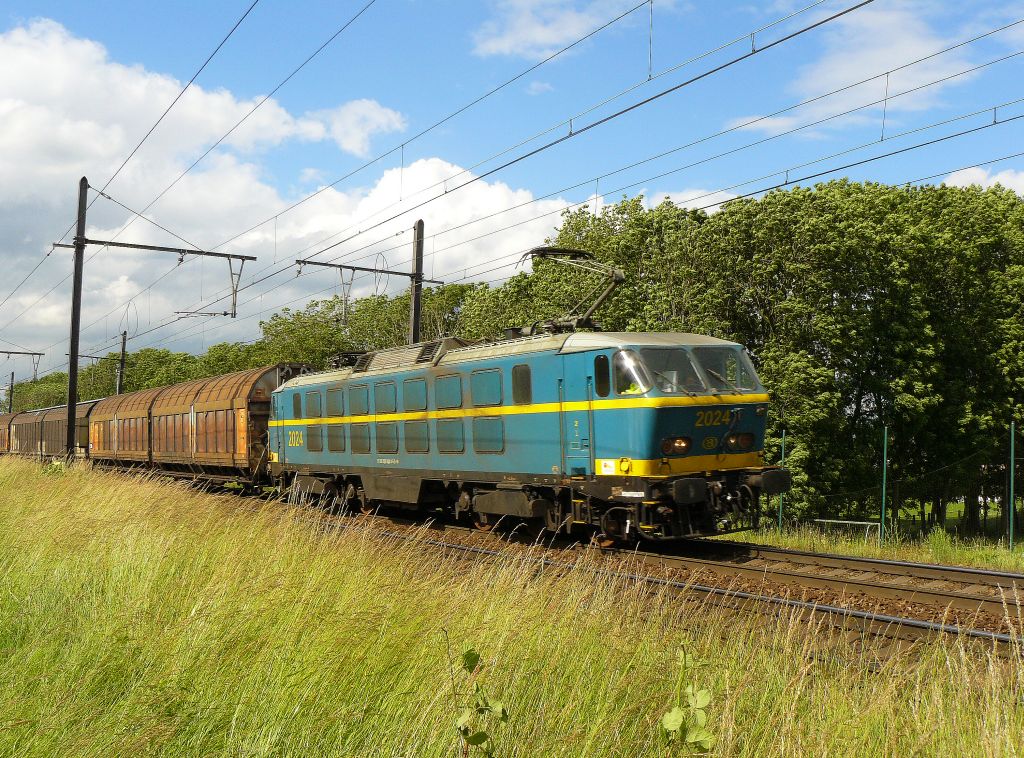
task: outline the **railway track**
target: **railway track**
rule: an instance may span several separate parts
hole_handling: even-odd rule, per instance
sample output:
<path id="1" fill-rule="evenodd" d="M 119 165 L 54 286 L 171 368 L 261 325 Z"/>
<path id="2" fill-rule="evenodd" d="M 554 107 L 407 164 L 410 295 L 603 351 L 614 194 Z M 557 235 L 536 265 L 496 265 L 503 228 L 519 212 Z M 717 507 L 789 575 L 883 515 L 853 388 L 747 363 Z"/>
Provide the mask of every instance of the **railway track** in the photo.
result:
<path id="1" fill-rule="evenodd" d="M 584 571 L 679 594 L 683 601 L 702 603 L 726 610 L 790 619 L 813 625 L 822 633 L 822 647 L 870 648 L 876 653 L 943 636 L 979 643 L 1004 655 L 1019 655 L 1023 645 L 1019 624 L 1006 622 L 1021 614 L 1012 587 L 1024 598 L 1024 575 L 956 567 L 913 564 L 771 549 L 745 543 L 721 543 L 714 557 L 701 558 L 626 550 L 590 549 L 586 545 L 549 546 L 510 536 L 496 543 L 494 534 L 482 534 L 473 528 L 443 523 L 426 524 L 390 516 L 363 516 L 387 524 L 379 533 L 383 537 L 417 541 L 429 547 L 479 560 L 523 559 L 536 561 L 539 569 L 546 571 Z M 897 567 L 907 572 L 917 569 L 914 580 L 944 583 L 924 591 L 919 586 L 891 584 L 887 577 L 896 575 Z M 867 575 L 869 566 L 879 572 L 883 565 L 888 573 L 874 584 Z M 841 573 L 830 578 L 815 574 L 826 569 Z M 696 550 L 719 543 L 697 540 Z M 969 575 L 976 595 L 963 588 Z M 962 602 L 959 613 L 950 613 L 950 607 Z M 584 555 L 608 561 L 579 560 Z M 456 541 L 444 540 L 441 535 L 451 535 Z"/>
<path id="2" fill-rule="evenodd" d="M 869 650 L 876 656 L 943 635 L 974 643 L 1005 657 L 1020 655 L 1022 641 L 1018 634 L 962 626 L 933 620 L 901 616 L 786 596 L 752 592 L 740 589 L 652 575 L 622 568 L 622 564 L 635 566 L 637 557 L 646 565 L 647 555 L 636 553 L 616 555 L 623 562 L 608 568 L 554 556 L 565 550 L 518 543 L 526 552 L 508 553 L 509 543 L 491 547 L 478 544 L 449 541 L 426 536 L 424 526 L 408 531 L 382 530 L 379 535 L 386 538 L 414 541 L 440 551 L 465 555 L 466 559 L 481 560 L 523 559 L 536 561 L 539 570 L 560 572 L 587 571 L 596 575 L 648 586 L 654 591 L 666 590 L 678 593 L 682 600 L 747 614 L 754 613 L 776 619 L 781 617 L 814 626 L 821 635 L 818 653 L 839 647 Z M 429 529 L 447 533 L 471 533 L 472 529 L 448 525 L 434 525 Z"/>
<path id="3" fill-rule="evenodd" d="M 732 577 L 755 581 L 764 580 L 776 585 L 827 590 L 851 597 L 866 597 L 895 600 L 980 615 L 992 619 L 1021 620 L 1020 604 L 1024 597 L 1024 574 L 990 570 L 838 555 L 769 547 L 750 543 L 694 539 L 685 543 L 669 554 L 646 552 L 637 554 L 644 562 L 675 568 L 683 567 L 719 577 Z"/>

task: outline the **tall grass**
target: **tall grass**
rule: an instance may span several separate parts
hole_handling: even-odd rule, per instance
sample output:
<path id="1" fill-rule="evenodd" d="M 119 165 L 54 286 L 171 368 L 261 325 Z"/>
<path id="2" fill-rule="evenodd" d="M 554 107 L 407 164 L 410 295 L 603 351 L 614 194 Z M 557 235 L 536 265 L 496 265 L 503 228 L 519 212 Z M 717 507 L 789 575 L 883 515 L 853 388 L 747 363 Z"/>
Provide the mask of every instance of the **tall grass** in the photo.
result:
<path id="1" fill-rule="evenodd" d="M 763 544 L 785 548 L 859 556 L 994 569 L 1024 573 L 1024 553 L 1018 544 L 1012 553 L 1005 542 L 994 543 L 989 540 L 957 537 L 939 529 L 933 530 L 922 538 L 910 537 L 895 531 L 888 531 L 883 543 L 879 544 L 877 533 L 872 529 L 870 536 L 865 537 L 862 529 L 857 533 L 832 530 L 826 531 L 816 527 L 802 526 L 797 528 L 787 528 L 781 533 L 773 528 L 763 529 L 740 538 Z"/>
<path id="2" fill-rule="evenodd" d="M 198 493 L 174 484 L 74 469 L 48 477 L 32 464 L 6 459 L 0 465 L 0 752 L 13 755 L 223 755 L 462 756 L 456 725 L 469 684 L 458 663 L 469 645 L 483 655 L 476 681 L 510 711 L 510 721 L 489 726 L 497 756 L 619 756 L 680 754 L 681 747 L 666 748 L 658 723 L 677 698 L 677 650 L 683 644 L 694 662 L 685 679 L 713 694 L 707 710 L 716 755 L 1009 755 L 1024 745 L 1024 667 L 971 652 L 956 640 L 879 660 L 846 644 L 827 649 L 804 626 L 761 616 L 745 620 L 613 579 L 598 580 L 583 570 L 557 576 L 521 559 L 471 563 L 414 542 L 382 541 L 367 530 L 330 528 L 302 511 Z"/>

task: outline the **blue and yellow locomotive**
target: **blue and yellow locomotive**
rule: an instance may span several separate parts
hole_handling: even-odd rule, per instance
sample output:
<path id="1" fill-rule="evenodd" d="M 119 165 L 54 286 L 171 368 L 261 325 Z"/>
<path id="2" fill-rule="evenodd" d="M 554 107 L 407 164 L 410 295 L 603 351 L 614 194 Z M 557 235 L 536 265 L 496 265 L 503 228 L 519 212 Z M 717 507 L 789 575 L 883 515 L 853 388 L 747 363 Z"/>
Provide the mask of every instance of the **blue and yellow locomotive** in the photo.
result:
<path id="1" fill-rule="evenodd" d="M 349 367 L 290 380 L 275 390 L 269 432 L 270 472 L 283 486 L 334 497 L 368 511 L 382 504 L 440 513 L 471 521 L 486 531 L 502 520 L 560 532 L 589 531 L 602 540 L 668 539 L 748 527 L 757 522 L 760 494 L 776 494 L 789 488 L 789 472 L 764 465 L 763 451 L 768 397 L 742 345 L 689 333 L 543 333 L 473 346 L 452 338 L 363 354 Z"/>

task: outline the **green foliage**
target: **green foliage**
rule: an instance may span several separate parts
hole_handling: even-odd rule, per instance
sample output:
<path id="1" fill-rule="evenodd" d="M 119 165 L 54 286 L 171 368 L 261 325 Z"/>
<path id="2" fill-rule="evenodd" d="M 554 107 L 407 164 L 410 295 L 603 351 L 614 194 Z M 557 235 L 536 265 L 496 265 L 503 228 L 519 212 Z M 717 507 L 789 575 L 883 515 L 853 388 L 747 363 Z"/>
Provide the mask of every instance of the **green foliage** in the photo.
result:
<path id="1" fill-rule="evenodd" d="M 890 428 L 891 501 L 898 512 L 903 501 L 929 502 L 941 515 L 947 503 L 966 498 L 968 525 L 978 526 L 978 494 L 1002 490 L 1002 473 L 991 463 L 1004 459 L 1005 432 L 1012 417 L 1024 423 L 1024 200 L 1004 188 L 912 187 L 835 181 L 732 202 L 711 216 L 664 202 L 649 208 L 641 197 L 627 198 L 594 214 L 585 208 L 565 213 L 552 244 L 585 249 L 625 272 L 625 283 L 595 316 L 606 330 L 679 330 L 732 339 L 750 348 L 773 399 L 766 448 L 769 463 L 778 461 L 782 428 L 787 430 L 787 464 L 794 472 L 795 490 L 787 498 L 787 515 L 868 517 L 878 513 L 882 427 Z M 262 338 L 253 344 L 227 343 L 212 346 L 202 357 L 149 348 L 129 355 L 126 388 L 133 390 L 284 361 L 302 362 L 324 369 L 335 354 L 405 344 L 410 296 L 371 296 L 346 304 L 338 297 L 312 301 L 300 310 L 285 309 L 261 323 Z M 424 290 L 423 339 L 452 335 L 473 339 L 500 337 L 504 329 L 564 315 L 586 306 L 600 279 L 543 259 L 499 286 L 451 285 Z M 54 374 L 15 388 L 16 409 L 46 407 L 64 402 L 66 375 Z M 81 399 L 112 394 L 116 360 L 103 360 L 81 371 Z"/>
<path id="2" fill-rule="evenodd" d="M 487 695 L 478 680 L 481 670 L 481 655 L 475 650 L 469 647 L 463 654 L 461 668 L 472 688 L 472 696 L 464 703 L 462 711 L 455 724 L 463 749 L 463 755 L 468 755 L 473 747 L 489 758 L 495 755 L 495 747 L 492 734 L 484 728 L 493 723 L 508 723 L 509 713 L 501 701 L 493 700 Z"/>
<path id="3" fill-rule="evenodd" d="M 685 682 L 694 664 L 687 647 L 683 644 L 677 652 L 678 671 L 676 689 L 676 704 L 662 716 L 659 726 L 666 745 L 676 745 L 690 753 L 707 753 L 714 744 L 714 735 L 706 728 L 707 720 L 706 708 L 712 701 L 711 691 L 704 689 L 695 689 L 692 683 Z"/>

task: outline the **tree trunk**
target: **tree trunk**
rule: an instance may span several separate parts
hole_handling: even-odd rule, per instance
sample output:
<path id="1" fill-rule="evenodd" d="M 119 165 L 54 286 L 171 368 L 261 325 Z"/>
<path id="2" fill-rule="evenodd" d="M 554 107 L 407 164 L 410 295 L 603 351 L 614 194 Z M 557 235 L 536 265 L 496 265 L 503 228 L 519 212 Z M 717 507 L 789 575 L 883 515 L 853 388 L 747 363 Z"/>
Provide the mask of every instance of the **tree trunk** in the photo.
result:
<path id="1" fill-rule="evenodd" d="M 981 525 L 980 518 L 980 502 L 981 492 L 980 481 L 974 479 L 967 488 L 965 499 L 965 526 L 968 533 L 974 535 L 979 534 Z"/>

